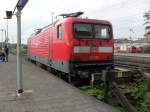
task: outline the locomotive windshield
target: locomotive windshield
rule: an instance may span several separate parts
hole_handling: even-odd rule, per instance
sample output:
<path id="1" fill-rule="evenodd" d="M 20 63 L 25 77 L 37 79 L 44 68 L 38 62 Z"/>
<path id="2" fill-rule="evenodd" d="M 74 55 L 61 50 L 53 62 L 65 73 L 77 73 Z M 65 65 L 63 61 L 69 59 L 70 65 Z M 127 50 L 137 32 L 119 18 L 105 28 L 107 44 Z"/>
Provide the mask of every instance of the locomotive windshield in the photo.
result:
<path id="1" fill-rule="evenodd" d="M 85 24 L 81 23 L 83 24 L 77 23 L 73 25 L 75 26 L 74 27 L 75 37 L 82 38 L 92 38 L 92 25 L 90 24 Z"/>
<path id="2" fill-rule="evenodd" d="M 107 39 L 110 38 L 110 26 L 102 25 L 94 25 L 94 34 L 95 38 L 103 39 Z"/>
<path id="3" fill-rule="evenodd" d="M 88 38 L 93 38 L 93 37 L 97 39 L 107 39 L 111 38 L 110 26 L 108 25 L 93 24 L 79 23 L 75 23 L 74 26 L 74 34 L 75 38 L 83 38 L 81 39 Z"/>

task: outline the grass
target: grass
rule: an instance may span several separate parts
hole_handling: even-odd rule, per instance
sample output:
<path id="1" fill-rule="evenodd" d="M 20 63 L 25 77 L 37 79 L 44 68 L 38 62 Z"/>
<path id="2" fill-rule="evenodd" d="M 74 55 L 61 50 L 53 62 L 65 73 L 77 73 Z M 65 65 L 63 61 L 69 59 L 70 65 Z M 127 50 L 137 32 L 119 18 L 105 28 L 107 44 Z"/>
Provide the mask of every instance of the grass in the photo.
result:
<path id="1" fill-rule="evenodd" d="M 96 97 L 98 99 L 102 99 L 104 95 L 103 89 L 102 88 L 92 87 L 94 88 L 90 87 L 83 87 L 80 89 L 86 92 L 90 95 Z"/>
<path id="2" fill-rule="evenodd" d="M 134 82 L 119 85 L 119 86 L 121 90 L 130 101 L 137 110 L 139 112 L 150 112 L 150 80 L 144 77 L 140 77 L 142 78 L 138 79 Z M 85 87 L 79 88 L 84 91 L 90 95 L 96 97 L 98 100 L 102 100 L 104 96 L 104 90 L 102 86 L 98 86 L 94 87 Z M 113 96 L 109 93 L 109 98 L 107 102 L 107 104 L 108 104 L 116 108 L 118 112 L 125 112 L 125 110 L 123 108 Z"/>
<path id="3" fill-rule="evenodd" d="M 99 100 L 102 100 L 104 97 L 104 91 L 103 87 L 97 86 L 95 87 L 85 87 L 79 88 L 84 91 L 90 95 L 95 97 Z M 123 108 L 121 106 L 116 100 L 115 98 L 111 98 L 107 100 L 109 101 L 107 103 L 112 106 L 116 108 L 117 110 L 117 112 L 125 112 Z"/>

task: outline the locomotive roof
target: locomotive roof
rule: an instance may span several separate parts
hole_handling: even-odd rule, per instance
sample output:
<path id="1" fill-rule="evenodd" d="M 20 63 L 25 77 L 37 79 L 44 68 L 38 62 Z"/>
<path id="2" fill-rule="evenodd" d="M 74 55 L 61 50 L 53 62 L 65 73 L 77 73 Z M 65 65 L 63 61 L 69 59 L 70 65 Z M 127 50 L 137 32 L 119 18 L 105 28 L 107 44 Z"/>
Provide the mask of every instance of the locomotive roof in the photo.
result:
<path id="1" fill-rule="evenodd" d="M 58 21 L 59 23 L 61 21 L 66 22 L 64 21 L 68 22 L 66 21 L 70 22 L 68 21 L 75 22 L 81 22 L 92 23 L 96 23 L 107 24 L 111 24 L 111 22 L 106 20 L 90 19 L 86 18 L 81 18 L 71 17 L 67 17 L 69 18 L 65 18 Z"/>
<path id="2" fill-rule="evenodd" d="M 82 18 L 72 17 L 67 17 L 69 18 L 64 18 L 56 21 L 52 24 L 46 26 L 37 30 L 35 33 L 31 34 L 31 36 L 37 35 L 38 34 L 43 31 L 44 31 L 53 25 L 66 22 L 82 22 L 89 23 L 102 24 L 107 24 L 111 25 L 111 22 L 110 22 L 106 20 L 91 19 L 86 18 Z"/>

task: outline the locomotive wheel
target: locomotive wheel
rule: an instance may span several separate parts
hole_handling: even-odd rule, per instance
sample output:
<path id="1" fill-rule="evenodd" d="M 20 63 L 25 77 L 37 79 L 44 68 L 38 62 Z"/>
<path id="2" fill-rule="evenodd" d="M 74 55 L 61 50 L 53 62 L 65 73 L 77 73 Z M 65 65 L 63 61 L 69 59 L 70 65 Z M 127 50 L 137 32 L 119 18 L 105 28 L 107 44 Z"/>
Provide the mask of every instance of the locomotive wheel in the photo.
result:
<path id="1" fill-rule="evenodd" d="M 40 67 L 41 66 L 39 62 L 35 61 L 37 62 L 35 62 L 38 67 Z"/>
<path id="2" fill-rule="evenodd" d="M 45 69 L 47 67 L 45 66 L 39 62 L 36 61 L 36 65 L 40 67 L 41 68 Z"/>
<path id="3" fill-rule="evenodd" d="M 75 75 L 71 77 L 71 82 L 73 85 L 78 87 L 80 84 L 80 80 L 77 74 L 75 74 Z"/>
<path id="4" fill-rule="evenodd" d="M 48 72 L 52 73 L 52 71 L 51 67 L 47 66 L 46 69 Z"/>
<path id="5" fill-rule="evenodd" d="M 36 64 L 36 62 L 35 61 L 31 59 L 30 61 L 34 64 Z"/>
<path id="6" fill-rule="evenodd" d="M 56 74 L 59 76 L 57 77 L 62 78 L 62 73 L 60 72 Z"/>
<path id="7" fill-rule="evenodd" d="M 54 69 L 48 66 L 47 67 L 47 71 L 48 71 L 53 74 L 57 73 L 56 72 Z"/>
<path id="8" fill-rule="evenodd" d="M 67 75 L 66 73 L 61 73 L 61 79 L 62 79 L 67 82 L 67 77 L 66 79 Z"/>
<path id="9" fill-rule="evenodd" d="M 72 82 L 71 75 L 69 73 L 67 76 L 67 82 L 71 83 Z"/>
<path id="10" fill-rule="evenodd" d="M 42 69 L 47 70 L 47 66 L 43 64 L 41 66 Z"/>

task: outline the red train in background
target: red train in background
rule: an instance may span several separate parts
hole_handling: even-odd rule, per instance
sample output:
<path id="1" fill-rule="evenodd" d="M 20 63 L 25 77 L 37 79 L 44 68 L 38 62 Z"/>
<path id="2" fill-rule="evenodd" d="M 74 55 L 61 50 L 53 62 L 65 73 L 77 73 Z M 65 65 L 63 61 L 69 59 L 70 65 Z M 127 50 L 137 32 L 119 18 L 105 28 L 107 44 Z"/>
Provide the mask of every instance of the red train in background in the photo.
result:
<path id="1" fill-rule="evenodd" d="M 81 79 L 90 78 L 91 73 L 100 72 L 107 67 L 109 67 L 113 68 L 114 64 L 113 62 L 114 52 L 114 47 L 113 34 L 111 22 L 103 20 L 87 19 L 79 18 L 77 17 L 83 13 L 79 12 L 76 12 L 78 13 L 65 14 L 61 14 L 64 18 L 59 20 L 52 24 L 40 30 L 36 33 L 32 35 L 31 36 L 28 40 L 28 58 L 33 61 L 35 61 L 47 66 L 48 67 L 52 70 L 54 70 L 66 75 L 68 78 L 72 77 L 75 79 Z"/>

